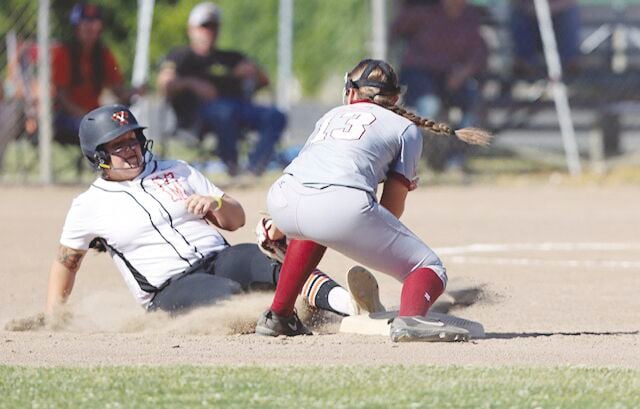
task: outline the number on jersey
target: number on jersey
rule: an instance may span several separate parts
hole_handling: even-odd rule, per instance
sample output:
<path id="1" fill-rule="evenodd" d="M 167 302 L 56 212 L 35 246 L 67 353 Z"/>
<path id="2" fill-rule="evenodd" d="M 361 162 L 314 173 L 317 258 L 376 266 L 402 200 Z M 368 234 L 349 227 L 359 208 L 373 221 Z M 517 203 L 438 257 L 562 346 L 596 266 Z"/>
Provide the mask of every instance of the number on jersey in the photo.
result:
<path id="1" fill-rule="evenodd" d="M 314 143 L 330 137 L 334 139 L 347 140 L 359 140 L 364 134 L 367 126 L 373 123 L 376 119 L 372 113 L 368 112 L 349 112 L 338 116 L 336 115 L 326 119 L 321 125 L 316 135 L 310 143 Z"/>

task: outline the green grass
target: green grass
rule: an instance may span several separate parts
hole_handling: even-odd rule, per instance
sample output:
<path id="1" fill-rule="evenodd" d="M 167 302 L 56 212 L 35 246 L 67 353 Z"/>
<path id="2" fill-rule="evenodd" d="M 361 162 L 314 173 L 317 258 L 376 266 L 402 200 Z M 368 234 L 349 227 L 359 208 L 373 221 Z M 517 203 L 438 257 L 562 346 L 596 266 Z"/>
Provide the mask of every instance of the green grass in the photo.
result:
<path id="1" fill-rule="evenodd" d="M 32 368 L 0 366 L 0 408 L 79 408 L 84 407 L 125 408 L 246 407 L 336 408 L 341 407 L 372 408 L 419 408 L 428 407 L 453 408 L 640 408 L 640 371 L 623 369 L 571 368 L 493 368 L 489 369 L 475 368 L 417 366 L 343 367 L 126 367 L 72 368 Z"/>

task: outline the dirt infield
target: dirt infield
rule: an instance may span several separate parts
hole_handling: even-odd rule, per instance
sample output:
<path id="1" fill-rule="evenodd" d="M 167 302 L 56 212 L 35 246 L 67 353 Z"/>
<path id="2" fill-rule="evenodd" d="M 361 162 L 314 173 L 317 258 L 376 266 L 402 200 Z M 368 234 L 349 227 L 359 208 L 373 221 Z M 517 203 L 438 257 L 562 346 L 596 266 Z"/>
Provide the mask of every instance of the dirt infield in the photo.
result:
<path id="1" fill-rule="evenodd" d="M 69 203 L 81 188 L 25 188 L 0 186 L 0 251 L 4 260 L 0 269 L 0 364 L 41 365 L 308 364 L 420 364 L 497 366 L 502 365 L 560 366 L 565 365 L 607 366 L 640 368 L 640 201 L 638 187 L 514 186 L 423 187 L 411 194 L 403 220 L 440 254 L 448 268 L 451 289 L 474 288 L 483 290 L 480 299 L 471 306 L 454 309 L 452 313 L 484 324 L 488 338 L 464 344 L 393 344 L 385 337 L 335 334 L 335 323 L 321 329 L 322 335 L 291 339 L 268 339 L 240 333 L 249 331 L 259 312 L 269 304 L 270 294 L 247 296 L 227 305 L 198 311 L 175 320 L 160 314 L 145 314 L 136 306 L 111 261 L 104 255 L 88 254 L 79 274 L 69 307 L 72 318 L 56 327 L 31 331 L 6 331 L 23 324 L 16 320 L 40 312 L 44 303 L 48 271 Z M 263 208 L 266 189 L 228 191 L 245 205 L 248 216 L 247 227 L 236 233 L 225 235 L 230 242 L 253 241 L 252 228 Z M 320 266 L 342 282 L 351 261 L 330 251 Z M 398 305 L 400 284 L 378 273 L 385 305 Z"/>

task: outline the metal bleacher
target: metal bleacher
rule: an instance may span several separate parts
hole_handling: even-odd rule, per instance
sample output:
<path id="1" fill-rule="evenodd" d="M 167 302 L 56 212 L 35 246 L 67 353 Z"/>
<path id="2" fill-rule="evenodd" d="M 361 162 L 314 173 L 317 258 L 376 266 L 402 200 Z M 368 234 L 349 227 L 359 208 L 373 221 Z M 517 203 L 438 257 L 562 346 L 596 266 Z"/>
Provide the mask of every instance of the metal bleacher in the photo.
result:
<path id="1" fill-rule="evenodd" d="M 640 130 L 640 123 L 637 119 L 640 112 L 640 95 L 637 91 L 640 81 L 637 71 L 640 66 L 640 3 L 619 2 L 614 4 L 609 3 L 581 5 L 581 57 L 579 69 L 576 73 L 565 74 L 563 80 L 567 86 L 575 129 L 579 132 L 599 132 L 605 155 L 612 156 L 621 152 L 620 138 L 623 131 Z M 511 41 L 505 14 L 501 15 L 490 8 L 485 8 L 486 13 L 482 31 L 491 51 L 488 72 L 483 82 L 484 86 L 486 127 L 498 135 L 512 130 L 558 131 L 558 122 L 554 114 L 554 105 L 549 93 L 549 81 L 545 78 L 524 78 L 514 75 L 511 70 Z"/>

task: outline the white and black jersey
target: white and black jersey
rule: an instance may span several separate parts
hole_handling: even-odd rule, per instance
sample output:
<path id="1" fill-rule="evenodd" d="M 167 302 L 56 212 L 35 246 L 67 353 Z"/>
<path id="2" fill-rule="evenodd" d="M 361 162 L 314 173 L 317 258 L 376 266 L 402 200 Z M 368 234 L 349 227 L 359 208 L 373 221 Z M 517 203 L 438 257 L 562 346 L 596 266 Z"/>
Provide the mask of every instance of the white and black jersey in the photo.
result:
<path id="1" fill-rule="evenodd" d="M 169 160 L 150 160 L 140 175 L 131 181 L 115 182 L 98 178 L 87 191 L 75 198 L 66 218 L 60 241 L 62 245 L 73 249 L 87 250 L 94 239 L 101 238 L 132 293 L 143 306 L 147 305 L 158 288 L 170 278 L 182 272 L 207 254 L 227 248 L 228 244 L 218 231 L 203 218 L 187 212 L 185 201 L 192 194 L 222 197 L 224 193 L 199 172 L 183 161 Z"/>

